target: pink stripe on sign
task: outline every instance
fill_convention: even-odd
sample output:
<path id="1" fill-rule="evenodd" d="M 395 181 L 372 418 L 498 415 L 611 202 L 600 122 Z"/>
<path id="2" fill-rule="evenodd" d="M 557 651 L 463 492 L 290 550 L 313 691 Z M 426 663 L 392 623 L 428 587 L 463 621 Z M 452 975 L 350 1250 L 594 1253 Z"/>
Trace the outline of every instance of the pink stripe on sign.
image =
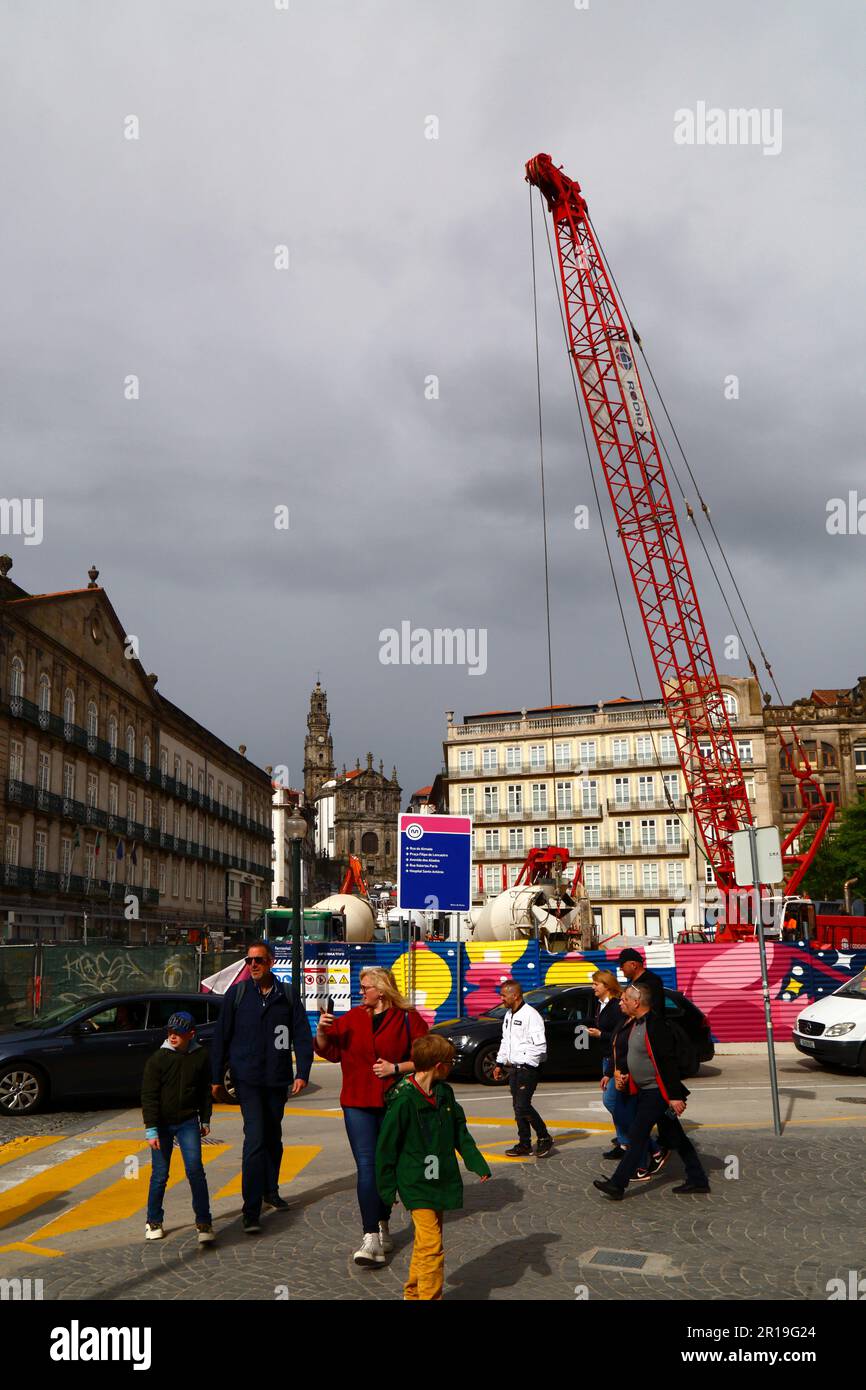
<path id="1" fill-rule="evenodd" d="M 471 821 L 470 817 L 448 816 L 414 816 L 403 814 L 400 818 L 400 832 L 404 832 L 410 825 L 420 825 L 425 832 L 471 834 Z"/>

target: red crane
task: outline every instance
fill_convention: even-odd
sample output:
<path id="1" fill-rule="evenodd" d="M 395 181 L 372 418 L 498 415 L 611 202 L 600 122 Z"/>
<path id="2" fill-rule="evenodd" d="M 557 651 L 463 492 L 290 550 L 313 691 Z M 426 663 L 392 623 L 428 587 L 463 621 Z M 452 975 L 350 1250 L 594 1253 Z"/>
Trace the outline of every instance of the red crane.
<path id="1" fill-rule="evenodd" d="M 605 266 L 579 185 L 554 166 L 548 154 L 539 154 L 526 164 L 526 179 L 542 193 L 553 221 L 568 342 L 613 509 L 698 830 L 726 904 L 729 929 L 738 921 L 730 894 L 736 889 L 731 836 L 753 820 L 725 703 L 625 317 Z M 814 778 L 800 739 L 792 730 L 799 764 L 782 738 L 783 751 L 802 788 L 811 787 L 799 823 L 783 842 L 783 855 L 789 875 L 785 893 L 795 891 L 835 813 Z M 793 853 L 792 844 L 810 821 L 816 824 L 815 835 L 805 853 Z"/>

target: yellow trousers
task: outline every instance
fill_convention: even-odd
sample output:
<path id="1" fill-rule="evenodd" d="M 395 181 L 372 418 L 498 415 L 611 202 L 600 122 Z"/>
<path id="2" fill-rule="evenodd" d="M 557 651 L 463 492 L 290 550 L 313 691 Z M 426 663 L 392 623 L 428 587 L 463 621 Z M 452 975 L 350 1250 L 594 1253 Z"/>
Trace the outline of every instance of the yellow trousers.
<path id="1" fill-rule="evenodd" d="M 404 1299 L 412 1301 L 431 1300 L 441 1300 L 444 1280 L 444 1251 L 442 1239 L 443 1213 L 428 1209 L 416 1209 L 411 1212 L 415 1233 L 415 1237 L 408 1281 L 404 1287 Z"/>

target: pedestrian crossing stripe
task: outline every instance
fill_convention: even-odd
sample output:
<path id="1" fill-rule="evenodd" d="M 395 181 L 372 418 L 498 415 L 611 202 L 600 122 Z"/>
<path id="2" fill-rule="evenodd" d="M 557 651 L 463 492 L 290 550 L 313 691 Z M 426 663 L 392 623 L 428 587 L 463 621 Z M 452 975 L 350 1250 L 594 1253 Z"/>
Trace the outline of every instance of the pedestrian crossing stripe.
<path id="1" fill-rule="evenodd" d="M 0 1196 L 0 1228 L 19 1222 L 32 1211 L 63 1196 L 66 1191 L 121 1163 L 130 1153 L 131 1147 L 128 1141 L 114 1140 L 64 1159 L 58 1163 L 46 1166 L 17 1184 L 11 1185 Z M 22 1247 L 18 1243 L 0 1247 L 0 1251 Z"/>
<path id="2" fill-rule="evenodd" d="M 321 1151 L 321 1146 L 308 1146 L 295 1145 L 284 1147 L 280 1171 L 280 1183 L 287 1183 L 294 1179 Z M 214 1200 L 241 1195 L 242 1188 L 242 1173 L 237 1173 L 234 1178 L 217 1192 Z"/>
<path id="3" fill-rule="evenodd" d="M 59 1141 L 60 1136 L 32 1136 L 28 1135 L 13 1139 L 0 1146 L 0 1166 L 29 1155 L 45 1147 L 55 1144 Z"/>
<path id="4" fill-rule="evenodd" d="M 20 1222 L 30 1214 L 69 1195 L 75 1189 L 113 1168 L 122 1166 L 134 1155 L 139 1156 L 139 1168 L 134 1177 L 122 1176 L 108 1186 L 59 1213 L 25 1239 L 0 1245 L 0 1254 L 16 1251 L 46 1257 L 61 1257 L 65 1251 L 44 1245 L 45 1241 L 125 1220 L 145 1211 L 151 1169 L 147 1142 L 140 1138 L 136 1141 L 117 1139 L 95 1144 L 61 1144 L 56 1152 L 57 1162 L 24 1166 L 17 1175 L 0 1184 L 0 1229 Z M 281 1184 L 291 1182 L 321 1151 L 321 1146 L 285 1146 L 280 1173 Z M 207 1165 L 238 1146 L 218 1142 L 202 1148 L 202 1162 Z M 173 1150 L 168 1189 L 186 1180 L 181 1153 Z M 240 1195 L 243 1175 L 239 1172 L 216 1193 L 214 1200 Z M 17 1149 L 18 1158 L 58 1141 L 42 1136 L 43 1144 L 30 1143 Z"/>
<path id="5" fill-rule="evenodd" d="M 146 1208 L 151 1169 L 149 1158 L 145 1158 L 134 1177 L 122 1177 L 108 1187 L 77 1204 L 28 1236 L 25 1246 L 28 1250 L 54 1257 L 62 1255 L 64 1251 L 45 1248 L 41 1242 L 126 1219 Z M 180 1152 L 176 1148 L 172 1154 L 167 1191 L 186 1179 Z M 202 1163 L 206 1165 L 230 1149 L 231 1145 L 223 1144 L 202 1150 Z M 22 1246 L 4 1246 L 0 1250 L 22 1249 Z"/>

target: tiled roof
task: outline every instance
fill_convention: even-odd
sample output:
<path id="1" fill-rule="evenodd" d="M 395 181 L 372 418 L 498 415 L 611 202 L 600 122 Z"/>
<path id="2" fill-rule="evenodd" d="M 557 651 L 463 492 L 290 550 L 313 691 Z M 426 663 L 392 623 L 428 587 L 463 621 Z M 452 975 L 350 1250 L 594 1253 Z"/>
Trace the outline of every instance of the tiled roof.
<path id="1" fill-rule="evenodd" d="M 850 693 L 848 689 L 844 688 L 831 688 L 827 689 L 813 689 L 811 696 L 812 702 L 828 705 L 834 705 L 842 701 L 848 701 L 850 697 Z"/>

